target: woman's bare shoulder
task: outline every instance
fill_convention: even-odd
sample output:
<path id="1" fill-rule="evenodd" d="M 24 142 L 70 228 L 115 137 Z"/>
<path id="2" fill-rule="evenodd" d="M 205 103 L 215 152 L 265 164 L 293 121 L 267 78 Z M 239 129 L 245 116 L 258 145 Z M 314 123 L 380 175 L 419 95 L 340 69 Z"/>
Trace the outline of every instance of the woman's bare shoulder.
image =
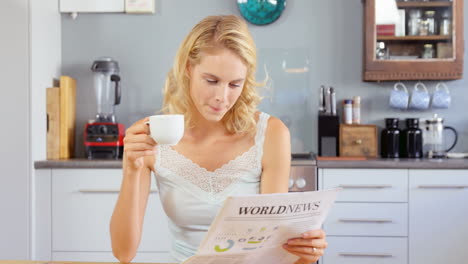
<path id="1" fill-rule="evenodd" d="M 282 120 L 273 116 L 270 116 L 267 127 L 266 134 L 265 136 L 270 139 L 276 140 L 281 139 L 289 139 L 290 136 L 288 127 L 284 124 Z"/>

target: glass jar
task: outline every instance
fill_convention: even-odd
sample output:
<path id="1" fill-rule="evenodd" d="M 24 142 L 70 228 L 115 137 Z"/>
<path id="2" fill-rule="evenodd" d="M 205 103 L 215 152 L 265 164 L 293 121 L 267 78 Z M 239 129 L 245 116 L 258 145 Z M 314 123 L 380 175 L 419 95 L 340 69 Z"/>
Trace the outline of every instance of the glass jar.
<path id="1" fill-rule="evenodd" d="M 424 22 L 426 25 L 427 30 L 427 34 L 425 35 L 435 35 L 436 33 L 435 16 L 435 11 L 429 10 L 427 11 L 425 11 L 425 17 Z"/>
<path id="2" fill-rule="evenodd" d="M 376 57 L 376 59 L 380 60 L 385 59 L 387 58 L 387 54 L 384 42 L 377 42 Z"/>
<path id="3" fill-rule="evenodd" d="M 408 29 L 408 35 L 413 36 L 419 35 L 420 34 L 421 14 L 421 10 L 417 9 L 413 9 L 409 10 Z"/>
<path id="4" fill-rule="evenodd" d="M 423 59 L 429 59 L 434 58 L 434 52 L 433 45 L 431 44 L 425 44 L 424 46 L 424 50 L 422 56 Z"/>
<path id="5" fill-rule="evenodd" d="M 448 10 L 444 10 L 443 14 L 442 12 L 439 28 L 439 34 L 442 35 L 451 35 L 452 33 L 452 25 L 450 11 Z"/>
<path id="6" fill-rule="evenodd" d="M 419 30 L 419 35 L 423 36 L 427 36 L 429 33 L 429 24 L 427 20 L 421 20 Z"/>

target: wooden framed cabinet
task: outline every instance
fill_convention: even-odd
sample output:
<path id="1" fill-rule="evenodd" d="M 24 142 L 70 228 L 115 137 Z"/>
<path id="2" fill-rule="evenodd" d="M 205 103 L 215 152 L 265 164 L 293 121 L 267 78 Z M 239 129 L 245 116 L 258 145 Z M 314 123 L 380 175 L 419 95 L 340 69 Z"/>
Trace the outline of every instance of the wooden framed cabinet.
<path id="1" fill-rule="evenodd" d="M 398 0 L 393 1 L 375 0 L 362 0 L 364 4 L 364 30 L 363 81 L 437 80 L 448 80 L 461 79 L 463 74 L 464 37 L 463 32 L 463 0 L 414 0 L 410 1 Z"/>

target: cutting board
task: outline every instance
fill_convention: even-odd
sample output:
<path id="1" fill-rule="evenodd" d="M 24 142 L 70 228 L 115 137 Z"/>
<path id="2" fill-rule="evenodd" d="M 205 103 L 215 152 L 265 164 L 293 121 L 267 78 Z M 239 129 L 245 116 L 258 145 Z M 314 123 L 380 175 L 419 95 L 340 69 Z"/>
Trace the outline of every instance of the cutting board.
<path id="1" fill-rule="evenodd" d="M 60 159 L 60 97 L 60 92 L 59 87 L 54 87 L 52 88 L 46 88 L 46 96 L 47 128 L 47 159 Z"/>
<path id="2" fill-rule="evenodd" d="M 59 159 L 68 159 L 73 157 L 74 150 L 75 132 L 76 110 L 76 80 L 68 76 L 61 76 L 60 79 L 60 145 Z"/>

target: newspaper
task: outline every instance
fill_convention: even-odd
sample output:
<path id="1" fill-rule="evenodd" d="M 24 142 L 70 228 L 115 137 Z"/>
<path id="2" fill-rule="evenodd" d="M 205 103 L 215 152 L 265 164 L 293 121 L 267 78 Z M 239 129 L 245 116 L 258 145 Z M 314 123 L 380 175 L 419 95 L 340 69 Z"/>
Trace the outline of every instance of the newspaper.
<path id="1" fill-rule="evenodd" d="M 227 198 L 209 229 L 196 254 L 181 264 L 245 264 L 250 263 L 291 264 L 299 258 L 286 251 L 282 246 L 289 238 L 301 237 L 301 234 L 307 231 L 320 228 L 335 200 L 340 188 L 319 191 L 271 194 L 236 196 L 231 196 Z"/>

